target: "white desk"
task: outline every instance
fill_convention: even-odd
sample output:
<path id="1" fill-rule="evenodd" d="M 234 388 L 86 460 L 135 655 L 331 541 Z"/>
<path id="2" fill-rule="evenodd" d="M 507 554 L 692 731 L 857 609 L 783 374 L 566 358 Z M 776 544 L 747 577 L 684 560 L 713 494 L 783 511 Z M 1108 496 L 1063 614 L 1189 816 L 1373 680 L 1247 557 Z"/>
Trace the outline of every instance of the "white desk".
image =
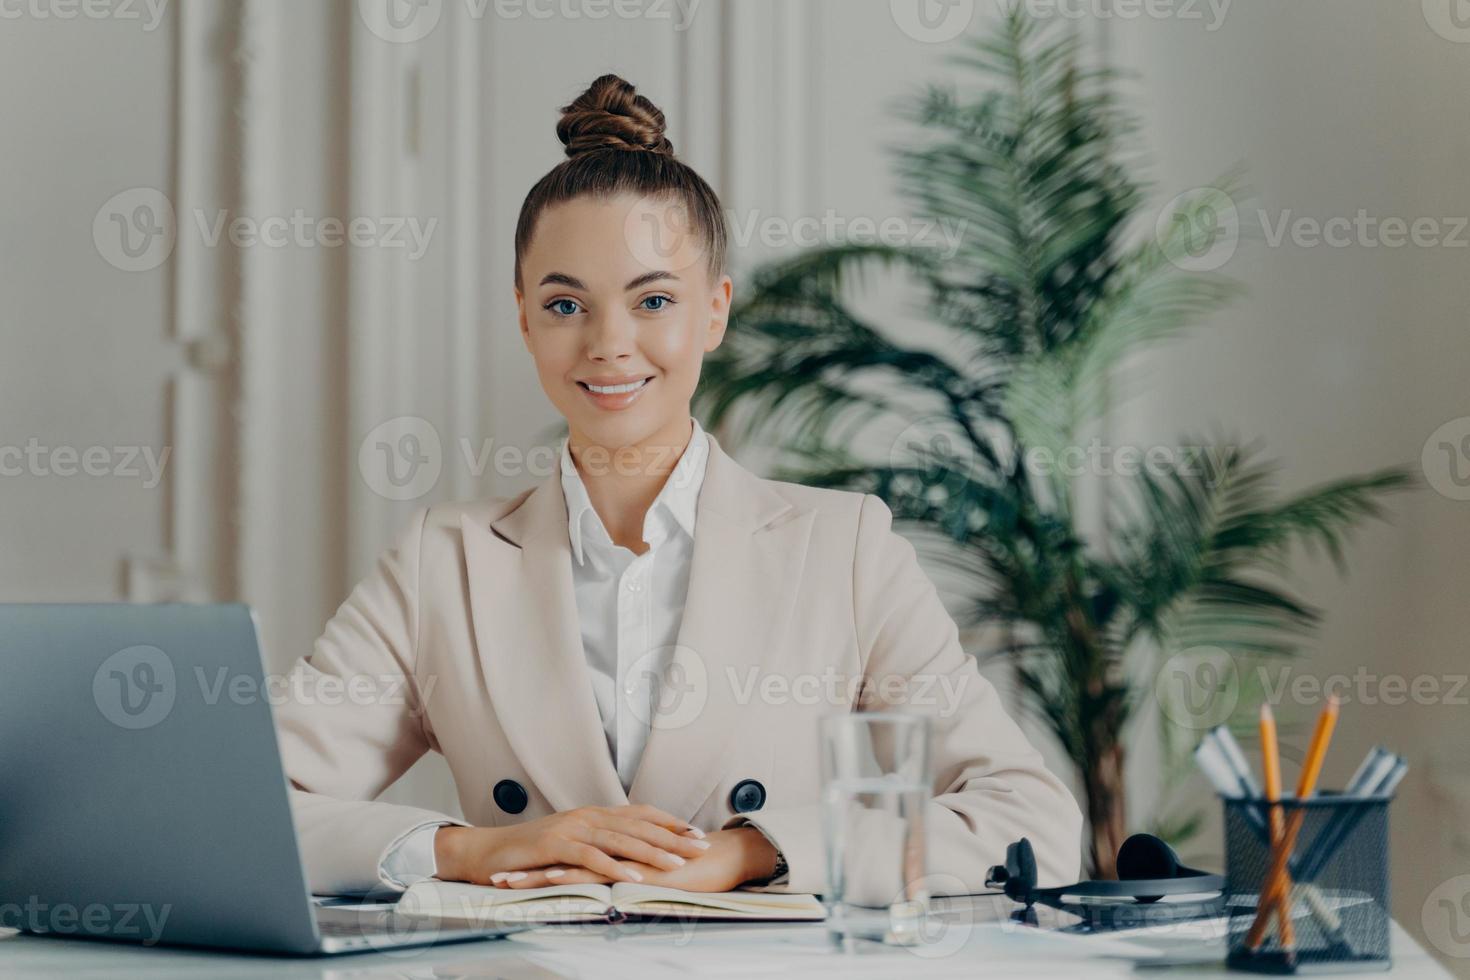
<path id="1" fill-rule="evenodd" d="M 981 906 L 954 912 L 935 945 L 917 952 L 866 944 L 860 953 L 844 953 L 831 947 L 821 924 L 741 924 L 581 926 L 546 928 L 495 941 L 311 959 L 268 957 L 21 935 L 0 929 L 0 975 L 10 980 L 68 977 L 126 980 L 133 978 L 351 978 L 357 980 L 416 978 L 503 978 L 507 980 L 547 980 L 565 977 L 695 980 L 701 976 L 742 977 L 814 976 L 895 978 L 1056 975 L 1079 977 L 1228 975 L 1220 962 L 1224 947 L 1201 942 L 1169 941 L 1197 962 L 1137 969 L 1133 960 L 1108 957 L 1108 940 L 1098 943 L 1091 937 L 1063 937 L 998 925 L 993 907 Z M 1450 975 L 1395 922 L 1392 936 L 1393 976 L 1442 978 Z"/>

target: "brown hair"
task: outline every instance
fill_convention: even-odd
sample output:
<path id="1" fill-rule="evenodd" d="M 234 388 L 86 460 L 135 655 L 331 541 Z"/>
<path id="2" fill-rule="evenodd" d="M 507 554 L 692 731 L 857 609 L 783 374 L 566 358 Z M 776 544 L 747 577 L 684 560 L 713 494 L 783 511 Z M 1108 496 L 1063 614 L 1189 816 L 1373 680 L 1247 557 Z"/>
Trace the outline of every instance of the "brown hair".
<path id="1" fill-rule="evenodd" d="M 727 232 L 723 211 L 716 193 L 693 169 L 675 157 L 672 145 L 664 134 L 665 114 L 644 96 L 636 94 L 633 85 L 613 73 L 600 76 L 570 104 L 562 108 L 557 132 L 568 158 L 549 171 L 533 186 L 523 203 L 516 228 L 514 281 L 521 288 L 521 263 L 542 213 L 547 207 L 585 195 L 604 198 L 627 192 L 642 198 L 670 199 L 678 204 L 686 217 L 686 227 L 704 243 L 708 271 L 715 280 L 725 272 Z"/>

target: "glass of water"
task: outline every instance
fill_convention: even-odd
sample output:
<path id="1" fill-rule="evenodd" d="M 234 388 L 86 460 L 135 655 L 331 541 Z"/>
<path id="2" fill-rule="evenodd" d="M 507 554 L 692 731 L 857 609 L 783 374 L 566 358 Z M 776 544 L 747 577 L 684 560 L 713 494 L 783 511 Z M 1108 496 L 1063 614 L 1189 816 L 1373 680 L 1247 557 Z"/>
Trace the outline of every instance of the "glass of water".
<path id="1" fill-rule="evenodd" d="M 921 715 L 892 712 L 860 712 L 825 717 L 821 724 L 822 799 L 827 888 L 824 894 L 828 928 L 834 940 L 867 939 L 898 945 L 914 945 L 921 940 L 929 903 L 924 815 L 931 791 L 929 718 Z"/>

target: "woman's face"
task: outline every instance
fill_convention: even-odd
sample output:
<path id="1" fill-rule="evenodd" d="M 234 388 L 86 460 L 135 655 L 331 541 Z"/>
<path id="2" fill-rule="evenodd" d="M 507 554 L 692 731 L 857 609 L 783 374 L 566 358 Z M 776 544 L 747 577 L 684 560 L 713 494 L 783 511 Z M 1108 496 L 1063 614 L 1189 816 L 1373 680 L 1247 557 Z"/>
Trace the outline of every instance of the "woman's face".
<path id="1" fill-rule="evenodd" d="M 517 289 L 520 329 L 548 397 L 566 418 L 574 443 L 614 449 L 683 438 L 704 354 L 721 344 L 727 320 L 733 282 L 727 274 L 712 284 L 702 242 L 687 232 L 679 205 L 625 195 L 602 200 L 584 196 L 544 210 L 522 263 L 522 289 Z"/>

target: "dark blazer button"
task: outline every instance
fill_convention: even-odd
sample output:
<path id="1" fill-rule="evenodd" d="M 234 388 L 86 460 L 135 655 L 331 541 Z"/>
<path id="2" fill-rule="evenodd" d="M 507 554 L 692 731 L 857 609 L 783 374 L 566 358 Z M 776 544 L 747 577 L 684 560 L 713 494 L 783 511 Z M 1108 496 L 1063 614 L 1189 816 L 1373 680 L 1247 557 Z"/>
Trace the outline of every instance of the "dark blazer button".
<path id="1" fill-rule="evenodd" d="M 735 785 L 729 796 L 729 803 L 732 810 L 738 813 L 752 812 L 762 808 L 766 798 L 766 791 L 764 787 L 759 781 L 752 779 L 745 779 Z"/>
<path id="2" fill-rule="evenodd" d="M 493 790 L 493 798 L 497 805 L 504 811 L 511 814 L 518 814 L 525 810 L 528 804 L 528 795 L 526 791 L 518 782 L 508 779 L 498 781 Z"/>

